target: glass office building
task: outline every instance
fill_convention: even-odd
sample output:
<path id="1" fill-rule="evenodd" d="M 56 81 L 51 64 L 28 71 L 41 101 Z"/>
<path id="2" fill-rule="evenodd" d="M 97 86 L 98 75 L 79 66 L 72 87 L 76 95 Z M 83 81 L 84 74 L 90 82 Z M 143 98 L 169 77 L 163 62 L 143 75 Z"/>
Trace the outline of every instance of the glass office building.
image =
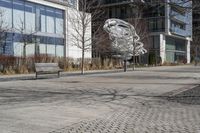
<path id="1" fill-rule="evenodd" d="M 0 43 L 2 43 L 0 52 L 7 55 L 22 56 L 23 54 L 24 42 L 23 37 L 32 35 L 32 41 L 30 41 L 26 47 L 26 52 L 27 56 L 29 55 L 42 54 L 46 54 L 54 56 L 64 56 L 64 21 L 64 10 L 59 9 L 55 8 L 49 6 L 36 3 L 29 2 L 25 0 L 0 0 L 0 10 L 2 14 L 1 20 L 3 23 L 1 24 L 9 30 L 5 33 L 6 39 Z"/>

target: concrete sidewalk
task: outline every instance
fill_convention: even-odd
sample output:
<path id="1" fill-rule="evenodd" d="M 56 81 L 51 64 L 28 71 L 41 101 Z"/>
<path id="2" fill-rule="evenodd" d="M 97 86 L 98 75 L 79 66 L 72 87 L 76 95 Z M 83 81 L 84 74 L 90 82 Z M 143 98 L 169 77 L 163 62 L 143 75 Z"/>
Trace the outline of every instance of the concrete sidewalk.
<path id="1" fill-rule="evenodd" d="M 0 133 L 198 133 L 200 130 L 200 90 L 199 83 L 200 67 L 188 66 L 178 66 L 176 67 L 165 67 L 143 68 L 137 68 L 136 71 L 129 71 L 125 74 L 122 70 L 116 71 L 92 71 L 83 76 L 79 76 L 79 72 L 66 73 L 60 78 L 47 78 L 40 80 L 15 80 L 6 82 L 0 82 Z M 34 74 L 26 75 L 7 76 L 8 79 L 16 79 L 22 77 L 26 77 L 34 78 Z"/>
<path id="2" fill-rule="evenodd" d="M 0 75 L 0 82 L 5 81 L 23 80 L 31 80 L 35 79 L 35 73 L 30 73 L 32 74 L 23 74 L 7 75 Z M 173 70 L 173 68 L 180 69 L 178 70 L 183 69 L 187 69 L 189 65 L 185 65 L 181 66 L 164 66 L 148 67 L 143 67 L 135 68 L 134 72 L 135 71 L 161 71 L 167 69 Z M 124 70 L 122 69 L 111 69 L 109 70 L 91 70 L 85 71 L 84 75 L 96 74 L 113 73 L 124 72 Z M 81 72 L 82 71 L 66 71 L 68 72 L 64 71 L 66 72 L 61 72 L 61 77 L 73 76 L 82 75 Z M 42 78 L 52 78 L 57 76 L 54 74 L 50 74 L 48 75 L 42 75 L 38 77 L 39 79 Z M 132 71 L 132 68 L 128 68 L 127 71 Z M 199 70 L 197 69 L 196 69 L 197 71 Z M 175 71 L 177 71 L 176 69 Z"/>

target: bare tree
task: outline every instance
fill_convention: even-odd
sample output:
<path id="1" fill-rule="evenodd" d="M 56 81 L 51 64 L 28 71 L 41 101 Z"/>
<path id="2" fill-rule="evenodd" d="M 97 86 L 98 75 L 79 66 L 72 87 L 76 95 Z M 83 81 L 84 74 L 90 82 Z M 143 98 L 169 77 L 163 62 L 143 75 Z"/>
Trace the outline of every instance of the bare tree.
<path id="1" fill-rule="evenodd" d="M 32 29 L 29 31 L 26 30 L 25 27 L 23 20 L 20 20 L 20 25 L 19 25 L 17 29 L 16 27 L 16 31 L 20 33 L 20 37 L 19 37 L 21 42 L 23 43 L 23 56 L 25 60 L 27 53 L 26 49 L 28 45 L 32 45 L 35 41 L 33 40 L 35 39 L 34 36 L 35 32 L 33 31 L 32 30 Z"/>
<path id="2" fill-rule="evenodd" d="M 72 27 L 71 40 L 72 45 L 76 46 L 77 48 L 81 49 L 82 54 L 81 61 L 81 74 L 84 74 L 84 66 L 85 52 L 91 49 L 92 41 L 91 30 L 91 26 L 92 20 L 97 19 L 100 13 L 101 12 L 97 9 L 93 9 L 91 8 L 95 5 L 97 5 L 98 1 L 96 0 L 79 0 L 79 7 L 80 11 L 73 10 L 69 15 L 69 19 Z M 90 14 L 91 13 L 87 13 L 91 11 L 92 9 L 92 13 Z M 94 32 L 93 35 L 95 34 Z"/>
<path id="3" fill-rule="evenodd" d="M 5 19 L 5 15 L 3 10 L 0 10 L 0 48 L 4 47 L 7 36 L 7 32 L 9 31 L 9 27 L 7 23 L 6 24 L 4 17 Z"/>
<path id="4" fill-rule="evenodd" d="M 92 45 L 93 54 L 95 54 L 94 57 L 101 57 L 101 59 L 109 57 L 113 56 L 112 55 L 112 48 L 110 44 L 111 44 L 111 42 L 108 35 L 107 34 L 103 29 L 104 21 L 97 21 L 99 22 L 94 22 L 92 23 L 92 27 L 93 33 L 94 33 L 96 34 L 92 34 L 92 40 L 93 38 L 92 42 L 93 40 Z"/>
<path id="5" fill-rule="evenodd" d="M 138 34 L 140 38 L 140 42 L 146 42 L 142 44 L 144 44 L 144 47 L 148 47 L 148 41 L 149 35 L 148 26 L 147 19 L 144 18 L 143 14 L 144 10 L 146 7 L 142 5 L 140 5 L 130 4 L 132 10 L 134 10 L 131 12 L 135 13 L 132 15 L 134 16 L 130 18 L 129 17 L 127 21 L 134 26 L 135 29 L 137 34 Z M 134 71 L 136 61 L 135 54 L 137 50 L 135 49 L 135 45 L 137 44 L 132 44 L 134 45 L 132 53 L 133 55 L 133 69 Z M 139 54 L 138 56 L 140 56 Z"/>

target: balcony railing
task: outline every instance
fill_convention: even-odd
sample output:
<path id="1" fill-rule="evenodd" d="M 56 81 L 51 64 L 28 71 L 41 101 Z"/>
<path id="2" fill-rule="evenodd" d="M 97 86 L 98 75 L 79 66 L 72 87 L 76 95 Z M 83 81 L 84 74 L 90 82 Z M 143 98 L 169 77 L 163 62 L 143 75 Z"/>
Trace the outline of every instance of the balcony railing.
<path id="1" fill-rule="evenodd" d="M 127 2 L 131 2 L 128 0 L 107 0 L 109 1 L 105 1 L 104 4 L 109 4 L 118 3 Z"/>
<path id="2" fill-rule="evenodd" d="M 171 19 L 176 20 L 178 20 L 180 22 L 187 23 L 187 17 L 181 14 L 174 11 L 171 11 L 170 15 Z"/>
<path id="3" fill-rule="evenodd" d="M 186 30 L 182 29 L 181 29 L 178 27 L 171 27 L 170 30 L 172 33 L 186 37 L 187 36 L 189 36 L 189 34 Z"/>

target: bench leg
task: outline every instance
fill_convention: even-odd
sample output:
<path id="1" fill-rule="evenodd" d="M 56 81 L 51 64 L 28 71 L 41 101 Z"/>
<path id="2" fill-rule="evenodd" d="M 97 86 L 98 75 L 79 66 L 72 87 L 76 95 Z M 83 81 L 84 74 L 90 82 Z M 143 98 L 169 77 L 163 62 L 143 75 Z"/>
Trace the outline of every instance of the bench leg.
<path id="1" fill-rule="evenodd" d="M 36 80 L 38 76 L 37 73 L 36 71 L 36 73 Z"/>
<path id="2" fill-rule="evenodd" d="M 58 79 L 60 76 L 60 72 L 58 72 Z"/>

